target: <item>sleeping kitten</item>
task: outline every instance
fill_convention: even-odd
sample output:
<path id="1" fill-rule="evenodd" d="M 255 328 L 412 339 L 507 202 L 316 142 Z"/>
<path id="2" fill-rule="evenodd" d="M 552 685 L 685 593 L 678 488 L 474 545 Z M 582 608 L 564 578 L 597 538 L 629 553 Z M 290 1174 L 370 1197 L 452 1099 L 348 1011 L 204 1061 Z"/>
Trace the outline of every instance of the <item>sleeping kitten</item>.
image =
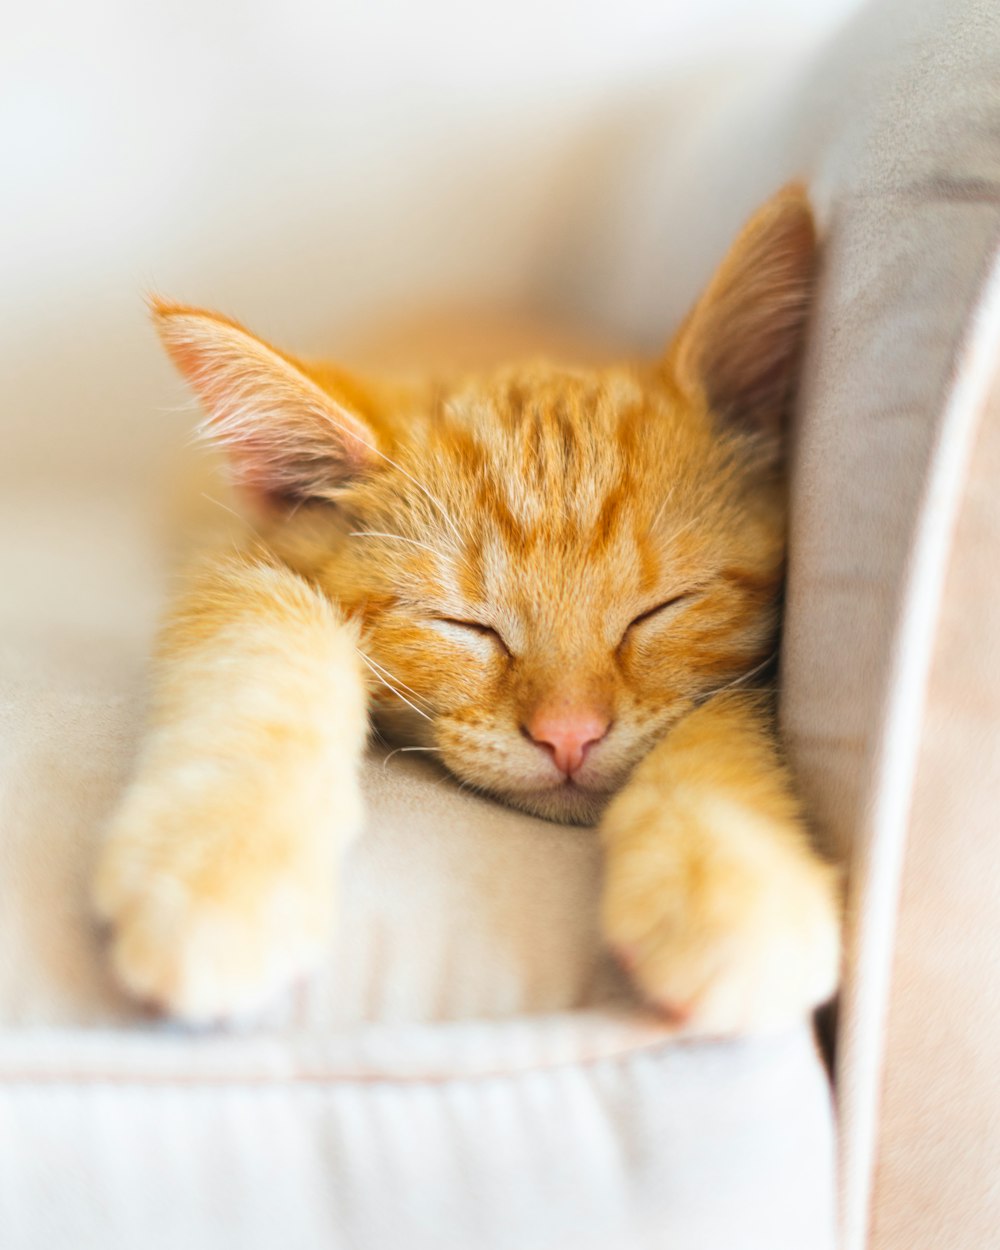
<path id="1" fill-rule="evenodd" d="M 113 967 L 128 990 L 181 1016 L 202 1020 L 255 1006 L 323 955 L 334 922 L 337 861 L 362 820 L 358 773 L 370 717 L 394 740 L 433 749 L 454 775 L 507 803 L 555 820 L 598 824 L 606 853 L 603 930 L 647 1000 L 694 1031 L 723 1034 L 781 1026 L 829 998 L 838 978 L 838 904 L 834 871 L 814 853 L 775 737 L 769 698 L 746 685 L 774 656 L 783 570 L 785 519 L 780 440 L 813 284 L 816 235 L 803 190 L 787 187 L 753 217 L 661 360 L 573 370 L 540 361 L 413 383 L 363 379 L 278 352 L 226 317 L 157 301 L 153 315 L 168 352 L 205 407 L 204 434 L 225 448 L 234 477 L 264 518 L 242 552 L 211 560 L 192 581 L 165 623 L 156 658 L 152 728 L 103 852 L 94 893 L 99 914 L 113 924 Z"/>

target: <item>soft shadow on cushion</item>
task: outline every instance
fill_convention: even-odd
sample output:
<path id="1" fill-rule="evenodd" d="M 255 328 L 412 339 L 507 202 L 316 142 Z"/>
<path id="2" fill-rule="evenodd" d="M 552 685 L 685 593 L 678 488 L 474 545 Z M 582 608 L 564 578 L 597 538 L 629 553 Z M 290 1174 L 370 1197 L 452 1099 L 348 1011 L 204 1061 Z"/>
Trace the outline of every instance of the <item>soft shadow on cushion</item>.
<path id="1" fill-rule="evenodd" d="M 368 829 L 349 851 L 343 883 L 343 920 L 336 948 L 319 976 L 278 1001 L 254 1024 L 297 1029 L 369 1020 L 420 1021 L 552 1012 L 620 999 L 623 985 L 601 949 L 596 927 L 599 853 L 595 831 L 538 821 L 461 790 L 453 780 L 426 763 L 373 751 L 366 765 Z M 34 655 L 28 640 L 0 655 L 0 681 L 4 687 L 0 843 L 0 1022 L 7 1024 L 109 1023 L 142 1017 L 109 983 L 101 942 L 86 905 L 86 887 L 101 826 L 123 785 L 141 726 L 142 653 L 98 637 L 61 640 L 50 635 Z"/>

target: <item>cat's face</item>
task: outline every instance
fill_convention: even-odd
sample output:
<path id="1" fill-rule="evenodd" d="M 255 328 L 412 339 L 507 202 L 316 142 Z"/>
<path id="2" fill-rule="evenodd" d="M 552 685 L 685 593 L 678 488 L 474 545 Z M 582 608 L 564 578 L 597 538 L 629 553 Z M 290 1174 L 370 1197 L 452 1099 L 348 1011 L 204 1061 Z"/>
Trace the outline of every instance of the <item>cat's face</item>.
<path id="1" fill-rule="evenodd" d="M 394 739 L 434 748 L 452 773 L 521 807 L 563 820 L 591 820 L 633 766 L 691 701 L 758 665 L 772 650 L 783 553 L 782 495 L 773 475 L 753 468 L 748 448 L 721 436 L 705 412 L 693 406 L 663 377 L 629 368 L 575 374 L 539 364 L 438 389 L 429 412 L 416 399 L 405 420 L 409 432 L 386 450 L 395 462 L 374 465 L 365 481 L 340 493 L 336 531 L 329 516 L 300 517 L 300 527 L 315 526 L 312 550 L 328 550 L 317 577 L 362 623 L 361 648 L 368 661 L 378 719 Z"/>
<path id="2" fill-rule="evenodd" d="M 520 807 L 554 819 L 591 822 L 634 765 L 692 703 L 766 662 L 774 647 L 784 550 L 784 513 L 776 437 L 805 305 L 812 254 L 812 222 L 799 194 L 757 236 L 737 243 L 750 260 L 731 257 L 663 360 L 655 365 L 572 371 L 541 363 L 509 367 L 496 373 L 409 386 L 347 384 L 342 373 L 281 358 L 238 327 L 185 309 L 161 309 L 169 348 L 206 402 L 214 434 L 231 447 L 237 468 L 252 489 L 295 504 L 272 524 L 270 538 L 282 555 L 326 590 L 356 623 L 378 723 L 392 738 L 434 752 L 458 778 Z M 753 288 L 741 303 L 739 284 Z"/>

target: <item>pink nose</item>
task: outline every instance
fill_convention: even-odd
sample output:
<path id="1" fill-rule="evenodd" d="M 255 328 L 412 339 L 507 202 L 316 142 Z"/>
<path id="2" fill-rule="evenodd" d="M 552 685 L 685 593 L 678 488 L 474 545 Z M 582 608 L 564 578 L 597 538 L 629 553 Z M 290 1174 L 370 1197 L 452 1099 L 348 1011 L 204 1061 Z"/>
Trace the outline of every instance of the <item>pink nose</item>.
<path id="1" fill-rule="evenodd" d="M 535 712 L 525 726 L 526 735 L 539 745 L 549 751 L 557 767 L 568 776 L 579 770 L 590 748 L 600 742 L 607 733 L 610 724 L 609 717 L 590 709 L 552 711 L 542 708 Z"/>

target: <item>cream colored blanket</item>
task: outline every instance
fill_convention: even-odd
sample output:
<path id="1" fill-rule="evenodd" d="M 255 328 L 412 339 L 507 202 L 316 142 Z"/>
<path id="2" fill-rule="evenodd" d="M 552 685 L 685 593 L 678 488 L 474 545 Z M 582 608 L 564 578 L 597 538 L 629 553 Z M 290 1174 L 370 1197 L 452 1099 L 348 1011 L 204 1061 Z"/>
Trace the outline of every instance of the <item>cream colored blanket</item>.
<path id="1" fill-rule="evenodd" d="M 825 1250 L 830 1244 L 832 1134 L 827 1083 L 807 1030 L 746 1044 L 677 1045 L 656 1021 L 639 1014 L 596 939 L 597 848 L 593 831 L 547 824 L 469 795 L 431 768 L 373 755 L 367 766 L 368 829 L 350 853 L 340 938 L 322 975 L 239 1027 L 197 1034 L 144 1016 L 110 982 L 84 896 L 96 839 L 129 767 L 141 720 L 143 657 L 161 584 L 156 546 L 135 503 L 109 497 L 101 504 L 8 496 L 10 527 L 0 577 L 16 593 L 4 600 L 0 670 L 3 728 L 0 762 L 0 1242 L 6 1250 L 270 1250 L 274 1247 L 379 1250 L 672 1245 L 717 1250 L 738 1224 L 746 1250 Z"/>

